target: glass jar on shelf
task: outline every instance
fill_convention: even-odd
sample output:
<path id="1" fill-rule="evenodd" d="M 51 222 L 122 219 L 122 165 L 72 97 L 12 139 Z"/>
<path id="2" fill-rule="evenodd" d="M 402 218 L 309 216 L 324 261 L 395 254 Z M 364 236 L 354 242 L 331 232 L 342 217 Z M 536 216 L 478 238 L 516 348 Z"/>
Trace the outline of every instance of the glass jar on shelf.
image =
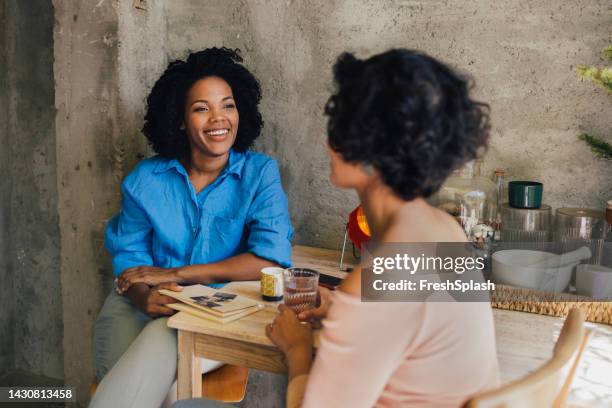
<path id="1" fill-rule="evenodd" d="M 601 265 L 604 256 L 605 244 L 605 238 L 607 230 L 606 212 L 600 209 L 580 208 L 558 208 L 556 211 L 556 225 L 554 235 L 555 241 L 560 242 L 562 247 L 563 252 L 571 251 L 585 245 L 591 248 L 592 256 L 587 262 L 593 264 Z"/>
<path id="2" fill-rule="evenodd" d="M 447 212 L 456 218 L 461 225 L 470 240 L 475 241 L 489 240 L 493 237 L 494 231 L 493 225 L 497 214 L 496 206 L 498 201 L 496 184 L 490 179 L 481 174 L 482 163 L 479 159 L 466 164 L 460 169 L 454 171 L 431 201 L 433 205 Z"/>
<path id="3" fill-rule="evenodd" d="M 505 170 L 501 169 L 495 169 L 495 177 L 494 181 L 496 186 L 496 203 L 494 207 L 493 225 L 494 229 L 494 240 L 497 241 L 501 240 L 502 218 L 502 205 L 504 204 L 505 192 Z"/>

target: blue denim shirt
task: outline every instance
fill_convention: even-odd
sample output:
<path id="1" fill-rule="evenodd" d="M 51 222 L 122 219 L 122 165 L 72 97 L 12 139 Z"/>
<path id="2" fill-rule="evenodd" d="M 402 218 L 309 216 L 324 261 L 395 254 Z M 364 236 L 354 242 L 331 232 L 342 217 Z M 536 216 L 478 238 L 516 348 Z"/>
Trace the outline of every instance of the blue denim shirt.
<path id="1" fill-rule="evenodd" d="M 278 167 L 274 160 L 262 154 L 251 152 L 240 153 L 231 149 L 227 166 L 214 182 L 196 194 L 185 169 L 177 159 L 167 159 L 157 156 L 142 161 L 123 181 L 121 189 L 123 198 L 121 212 L 108 222 L 105 236 L 107 248 L 112 256 L 113 272 L 116 277 L 126 269 L 135 266 L 149 265 L 167 268 L 216 262 L 238 254 L 248 252 L 287 267 L 291 264 L 291 242 L 293 231 L 289 215 L 287 199 L 282 187 Z"/>

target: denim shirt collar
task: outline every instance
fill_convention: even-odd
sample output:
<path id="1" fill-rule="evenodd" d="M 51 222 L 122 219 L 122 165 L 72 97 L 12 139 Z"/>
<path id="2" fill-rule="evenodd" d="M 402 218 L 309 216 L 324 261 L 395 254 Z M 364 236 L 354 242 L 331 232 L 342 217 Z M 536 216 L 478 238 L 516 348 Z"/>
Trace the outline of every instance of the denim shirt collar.
<path id="1" fill-rule="evenodd" d="M 228 163 L 220 175 L 227 174 L 225 173 L 241 178 L 246 157 L 246 153 L 237 152 L 230 148 Z M 167 159 L 159 162 L 153 171 L 156 173 L 162 173 L 174 169 L 181 174 L 188 175 L 185 169 L 178 159 Z"/>

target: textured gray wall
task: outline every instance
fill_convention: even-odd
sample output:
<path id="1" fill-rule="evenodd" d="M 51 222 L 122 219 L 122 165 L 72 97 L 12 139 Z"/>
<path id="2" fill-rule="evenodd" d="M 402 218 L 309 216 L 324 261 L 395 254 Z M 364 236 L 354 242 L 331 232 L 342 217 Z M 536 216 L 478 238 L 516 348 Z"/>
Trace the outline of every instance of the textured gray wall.
<path id="1" fill-rule="evenodd" d="M 37 0 L 28 2 L 4 1 L 8 32 L 6 46 L 8 85 L 8 109 L 6 143 L 2 147 L 5 158 L 2 189 L 3 199 L 8 201 L 8 215 L 2 229 L 8 242 L 3 242 L 7 253 L 10 290 L 15 291 L 9 298 L 13 316 L 9 332 L 13 338 L 13 368 L 58 379 L 63 377 L 62 339 L 63 335 L 59 260 L 59 234 L 57 212 L 57 188 L 55 152 L 55 121 L 53 67 L 53 7 L 48 1 Z"/>
<path id="2" fill-rule="evenodd" d="M 0 300 L 0 376 L 14 368 L 12 320 L 13 314 L 13 297 L 12 293 L 13 285 L 12 277 L 8 268 L 9 258 L 9 252 L 8 219 L 10 211 L 10 178 L 6 176 L 9 172 L 8 160 L 9 156 L 8 145 L 9 140 L 8 113 L 9 94 L 8 79 L 8 53 L 9 35 L 8 2 L 0 2 L 0 128 L 0 174 L 4 175 L 0 180 Z"/>
<path id="3" fill-rule="evenodd" d="M 102 227 L 118 200 L 118 180 L 125 158 L 123 145 L 119 133 L 117 62 L 117 20 L 116 3 L 109 1 L 86 0 L 76 2 L 54 1 L 55 12 L 54 41 L 54 60 L 57 150 L 58 206 L 60 222 L 62 293 L 64 320 L 65 382 L 77 387 L 77 395 L 81 403 L 88 399 L 88 386 L 94 374 L 91 346 L 93 321 L 111 284 L 108 258 L 103 247 Z"/>

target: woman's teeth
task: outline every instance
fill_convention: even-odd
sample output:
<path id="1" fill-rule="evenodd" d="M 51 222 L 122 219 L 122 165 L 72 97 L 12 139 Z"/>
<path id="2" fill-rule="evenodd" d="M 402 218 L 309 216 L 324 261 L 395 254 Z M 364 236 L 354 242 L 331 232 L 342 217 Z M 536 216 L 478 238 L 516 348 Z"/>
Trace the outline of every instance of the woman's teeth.
<path id="1" fill-rule="evenodd" d="M 221 129 L 220 130 L 216 130 L 205 132 L 209 135 L 214 136 L 219 136 L 224 135 L 228 133 L 228 129 Z"/>

